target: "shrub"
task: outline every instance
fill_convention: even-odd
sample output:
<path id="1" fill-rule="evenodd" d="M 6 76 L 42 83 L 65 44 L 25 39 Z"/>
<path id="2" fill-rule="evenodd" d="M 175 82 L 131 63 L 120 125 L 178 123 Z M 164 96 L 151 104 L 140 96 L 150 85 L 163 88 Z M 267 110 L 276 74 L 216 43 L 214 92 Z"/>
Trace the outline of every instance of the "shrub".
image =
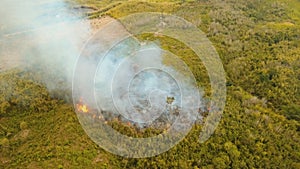
<path id="1" fill-rule="evenodd" d="M 7 138 L 3 138 L 0 143 L 0 146 L 5 147 L 9 147 L 9 140 Z"/>
<path id="2" fill-rule="evenodd" d="M 21 130 L 25 130 L 28 129 L 28 124 L 26 122 L 22 121 L 20 124 L 20 128 Z"/>

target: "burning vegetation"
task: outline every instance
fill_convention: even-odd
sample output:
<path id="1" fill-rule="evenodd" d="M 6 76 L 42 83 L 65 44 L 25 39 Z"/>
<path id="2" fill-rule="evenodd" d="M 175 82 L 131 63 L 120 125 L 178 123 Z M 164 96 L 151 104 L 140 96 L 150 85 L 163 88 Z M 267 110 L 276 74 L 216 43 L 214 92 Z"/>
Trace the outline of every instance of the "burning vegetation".
<path id="1" fill-rule="evenodd" d="M 132 121 L 126 118 L 119 114 L 115 113 L 111 111 L 94 109 L 92 105 L 89 105 L 87 101 L 85 101 L 81 97 L 76 105 L 76 111 L 86 117 L 86 119 L 94 124 L 95 123 L 102 122 L 111 126 L 112 127 L 118 123 L 140 132 L 146 130 L 150 128 L 155 129 L 158 131 L 164 132 L 166 130 L 170 128 L 170 127 L 175 121 L 178 117 L 181 111 L 181 108 L 177 106 L 172 105 L 175 99 L 174 97 L 167 97 L 166 100 L 166 108 L 159 118 L 150 123 L 141 123 Z M 203 112 L 201 108 L 199 108 L 199 117 L 197 117 L 197 119 L 196 123 L 201 124 L 202 124 L 203 120 L 202 118 L 203 116 Z"/>
<path id="2" fill-rule="evenodd" d="M 89 112 L 89 109 L 87 105 L 83 103 L 82 99 L 81 98 L 78 104 L 76 104 L 77 110 L 78 112 L 87 113 Z"/>

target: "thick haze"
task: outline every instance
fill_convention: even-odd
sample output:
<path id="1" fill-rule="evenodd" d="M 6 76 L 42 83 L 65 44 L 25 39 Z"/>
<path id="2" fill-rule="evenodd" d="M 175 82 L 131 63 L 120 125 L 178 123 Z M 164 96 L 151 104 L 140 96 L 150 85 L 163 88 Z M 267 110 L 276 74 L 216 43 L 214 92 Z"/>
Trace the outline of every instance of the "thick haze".
<path id="1" fill-rule="evenodd" d="M 73 68 L 77 57 L 78 57 L 83 44 L 90 34 L 89 23 L 83 20 L 79 12 L 77 12 L 62 0 L 0 0 L 0 13 L 1 17 L 0 24 L 0 69 L 8 69 L 19 66 L 31 69 L 42 70 L 43 73 L 41 81 L 45 83 L 49 90 L 56 89 L 60 87 L 57 83 L 62 82 L 69 84 L 71 84 L 72 74 Z"/>
<path id="2" fill-rule="evenodd" d="M 89 47 L 85 46 L 85 55 L 81 56 L 78 64 L 80 68 L 74 75 L 78 76 L 79 86 L 75 96 L 77 100 L 82 99 L 87 104 L 94 109 L 97 107 L 102 110 L 120 114 L 127 119 L 141 123 L 147 123 L 152 121 L 159 117 L 164 112 L 171 112 L 166 108 L 169 106 L 185 112 L 194 111 L 199 108 L 197 102 L 200 101 L 198 97 L 193 97 L 197 91 L 197 87 L 193 83 L 189 83 L 193 77 L 185 77 L 173 68 L 180 66 L 178 59 L 175 65 L 166 66 L 162 63 L 166 54 L 162 52 L 159 45 L 149 44 L 140 45 L 136 40 L 123 41 L 120 45 L 116 46 L 104 57 L 106 43 L 110 43 L 114 38 L 118 38 L 119 34 L 113 34 L 113 30 L 126 33 L 124 27 L 119 27 L 108 27 L 102 36 L 96 37 L 105 40 L 88 43 Z M 84 20 L 79 12 L 72 8 L 62 0 L 2 0 L 0 3 L 0 15 L 1 13 L 0 28 L 1 46 L 0 53 L 3 70 L 18 66 L 41 73 L 40 80 L 47 86 L 50 91 L 55 90 L 70 90 L 72 85 L 73 71 L 84 44 L 91 34 L 89 22 Z M 172 103 L 167 104 L 167 98 L 174 99 Z M 94 99 L 94 94 L 97 101 L 89 101 Z M 98 63 L 102 58 L 102 64 Z M 93 85 L 97 87 L 93 91 Z"/>

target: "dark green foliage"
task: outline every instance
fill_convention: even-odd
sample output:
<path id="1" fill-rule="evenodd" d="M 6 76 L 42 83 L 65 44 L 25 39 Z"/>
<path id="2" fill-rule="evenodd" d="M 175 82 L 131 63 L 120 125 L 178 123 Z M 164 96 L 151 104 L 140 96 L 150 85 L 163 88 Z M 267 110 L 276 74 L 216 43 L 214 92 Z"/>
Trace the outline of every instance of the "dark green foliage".
<path id="1" fill-rule="evenodd" d="M 0 116 L 8 116 L 9 114 L 16 113 L 21 114 L 26 112 L 31 113 L 43 112 L 48 111 L 52 108 L 55 101 L 51 100 L 50 96 L 45 87 L 41 84 L 39 84 L 30 79 L 31 74 L 21 71 L 15 70 L 11 72 L 7 72 L 0 74 L 0 97 L 1 103 L 0 112 Z"/>
<path id="2" fill-rule="evenodd" d="M 295 120 L 300 121 L 300 105 L 292 104 L 293 105 L 283 106 L 283 110 L 282 110 L 284 114 L 287 118 L 291 120 Z"/>

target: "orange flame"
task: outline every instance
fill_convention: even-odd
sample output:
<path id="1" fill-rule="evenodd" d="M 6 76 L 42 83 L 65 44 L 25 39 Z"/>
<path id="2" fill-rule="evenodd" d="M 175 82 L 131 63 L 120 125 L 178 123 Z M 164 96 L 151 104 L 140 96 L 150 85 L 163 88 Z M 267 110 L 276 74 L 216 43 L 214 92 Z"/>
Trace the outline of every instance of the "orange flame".
<path id="1" fill-rule="evenodd" d="M 86 106 L 88 105 L 82 104 L 77 104 L 77 109 L 79 112 L 88 113 L 89 111 L 88 107 Z"/>

